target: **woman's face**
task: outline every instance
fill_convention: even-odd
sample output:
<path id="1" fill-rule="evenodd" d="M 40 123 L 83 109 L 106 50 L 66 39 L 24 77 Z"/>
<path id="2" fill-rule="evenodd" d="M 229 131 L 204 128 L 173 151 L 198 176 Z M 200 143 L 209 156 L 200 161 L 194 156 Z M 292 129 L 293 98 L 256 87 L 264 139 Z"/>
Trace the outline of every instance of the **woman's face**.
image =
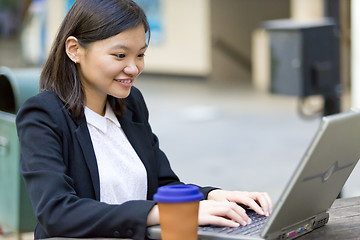
<path id="1" fill-rule="evenodd" d="M 81 47 L 79 51 L 78 68 L 81 81 L 84 89 L 86 105 L 91 101 L 93 103 L 96 101 L 102 104 L 105 103 L 108 94 L 117 98 L 126 98 L 129 94 L 135 79 L 143 70 L 144 66 L 144 54 L 147 48 L 145 32 L 142 24 L 134 28 L 129 29 L 109 38 L 91 43 L 86 49 Z"/>

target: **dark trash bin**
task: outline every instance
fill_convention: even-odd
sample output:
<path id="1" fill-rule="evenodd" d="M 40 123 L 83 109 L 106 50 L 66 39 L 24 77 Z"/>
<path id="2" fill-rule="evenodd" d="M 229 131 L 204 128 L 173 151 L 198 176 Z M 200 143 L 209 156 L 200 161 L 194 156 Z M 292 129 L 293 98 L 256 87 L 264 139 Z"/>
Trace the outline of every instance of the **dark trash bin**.
<path id="1" fill-rule="evenodd" d="M 20 148 L 15 123 L 16 114 L 22 104 L 30 97 L 37 94 L 39 86 L 40 69 L 10 69 L 6 67 L 0 67 L 0 224 L 4 228 L 18 233 L 29 232 L 33 231 L 36 224 L 36 220 L 21 176 L 19 170 Z"/>
<path id="2" fill-rule="evenodd" d="M 281 20 L 275 20 L 264 22 L 264 26 L 270 37 L 271 61 L 271 91 L 275 93 L 303 97 L 322 94 L 332 93 L 340 85 L 339 64 L 339 37 L 337 31 L 337 27 L 331 19 L 325 19 L 314 22 L 301 22 L 290 19 L 283 19 Z"/>
<path id="3" fill-rule="evenodd" d="M 271 92 L 278 94 L 282 94 L 296 96 L 301 100 L 298 109 L 301 116 L 308 117 L 313 117 L 322 112 L 323 116 L 334 114 L 340 112 L 342 88 L 340 80 L 340 41 L 338 28 L 333 19 L 326 18 L 312 22 L 302 22 L 292 19 L 274 20 L 265 22 L 264 27 L 269 34 L 270 38 L 271 72 Z M 305 108 L 306 97 L 320 95 L 323 99 L 323 106 L 317 111 L 311 110 L 312 114 L 305 114 Z"/>

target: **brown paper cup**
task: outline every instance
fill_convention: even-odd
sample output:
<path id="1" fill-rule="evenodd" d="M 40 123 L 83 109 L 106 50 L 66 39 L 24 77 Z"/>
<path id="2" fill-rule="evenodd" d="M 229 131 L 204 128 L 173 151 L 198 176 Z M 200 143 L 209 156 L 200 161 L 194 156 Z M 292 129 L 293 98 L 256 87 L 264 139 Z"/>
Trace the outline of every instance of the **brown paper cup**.
<path id="1" fill-rule="evenodd" d="M 162 240 L 197 240 L 198 221 L 198 217 L 199 201 L 194 202 L 178 203 L 158 203 L 159 207 L 160 216 L 160 220 L 161 234 Z"/>
<path id="2" fill-rule="evenodd" d="M 199 201 L 203 199 L 203 195 L 197 186 L 189 185 L 172 185 L 170 186 L 166 186 L 160 187 L 154 196 L 154 200 L 157 201 L 159 208 L 160 222 L 161 234 L 162 240 L 197 240 L 199 205 Z"/>

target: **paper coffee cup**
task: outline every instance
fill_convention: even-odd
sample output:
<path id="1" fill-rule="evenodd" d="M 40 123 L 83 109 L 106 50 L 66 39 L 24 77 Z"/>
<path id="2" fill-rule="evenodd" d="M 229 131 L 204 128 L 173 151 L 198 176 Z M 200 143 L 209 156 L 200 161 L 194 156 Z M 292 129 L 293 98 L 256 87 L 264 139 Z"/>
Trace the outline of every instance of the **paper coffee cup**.
<path id="1" fill-rule="evenodd" d="M 197 240 L 198 221 L 199 201 L 203 199 L 203 194 L 200 192 L 198 187 L 191 185 L 172 185 L 160 187 L 154 196 L 154 200 L 157 201 L 159 208 L 161 234 L 162 240 Z"/>

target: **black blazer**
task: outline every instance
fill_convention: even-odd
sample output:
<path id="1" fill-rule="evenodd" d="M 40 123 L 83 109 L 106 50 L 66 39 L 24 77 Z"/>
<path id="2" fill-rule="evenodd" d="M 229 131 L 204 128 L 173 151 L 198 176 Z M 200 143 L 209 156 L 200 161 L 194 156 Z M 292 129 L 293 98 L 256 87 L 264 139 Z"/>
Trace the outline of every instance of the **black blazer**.
<path id="1" fill-rule="evenodd" d="M 148 183 L 147 200 L 128 201 L 120 205 L 111 205 L 100 202 L 99 176 L 96 159 L 85 117 L 73 118 L 62 102 L 54 92 L 45 91 L 30 99 L 23 105 L 18 113 L 16 122 L 21 149 L 20 169 L 38 222 L 35 232 L 35 238 L 62 237 L 114 237 L 140 239 L 146 239 L 146 223 L 148 213 L 154 205 L 153 196 L 159 186 L 171 184 L 182 184 L 171 168 L 166 156 L 160 149 L 157 137 L 153 134 L 148 121 L 148 111 L 144 100 L 139 90 L 133 87 L 127 100 L 127 110 L 124 115 L 117 117 L 127 137 L 142 161 L 147 171 Z M 208 192 L 214 188 L 206 187 L 200 189 L 206 199 Z"/>

